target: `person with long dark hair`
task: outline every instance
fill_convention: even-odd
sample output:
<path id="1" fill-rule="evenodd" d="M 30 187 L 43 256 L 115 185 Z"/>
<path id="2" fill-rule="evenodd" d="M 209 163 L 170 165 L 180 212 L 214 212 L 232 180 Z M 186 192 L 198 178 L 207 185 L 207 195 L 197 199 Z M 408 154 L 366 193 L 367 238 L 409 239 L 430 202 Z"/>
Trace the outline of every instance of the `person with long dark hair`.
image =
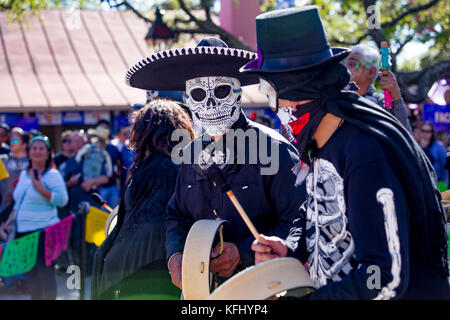
<path id="1" fill-rule="evenodd" d="M 436 135 L 434 125 L 429 121 L 425 121 L 421 126 L 421 135 L 420 144 L 433 166 L 435 170 L 438 181 L 442 181 L 444 184 L 448 184 L 448 173 L 445 168 L 446 162 L 446 151 L 442 144 L 440 144 L 436 138 Z"/>
<path id="2" fill-rule="evenodd" d="M 59 222 L 57 207 L 61 207 L 67 204 L 68 198 L 67 190 L 64 182 L 59 172 L 53 168 L 50 142 L 46 136 L 36 136 L 31 140 L 29 150 L 29 164 L 28 169 L 21 172 L 18 182 L 13 194 L 15 204 L 7 222 L 2 227 L 8 227 L 9 221 L 15 217 L 17 230 L 16 239 L 37 231 L 42 231 L 47 227 Z M 57 288 L 54 265 L 48 266 L 45 265 L 44 245 L 45 237 L 45 232 L 40 233 L 36 265 L 27 275 L 27 281 L 29 292 L 33 300 L 56 300 Z"/>
<path id="3" fill-rule="evenodd" d="M 121 195 L 116 226 L 96 252 L 94 260 L 94 276 L 92 286 L 92 299 L 122 299 L 126 298 L 147 299 L 179 299 L 181 293 L 179 289 L 172 285 L 165 261 L 166 256 L 165 243 L 165 214 L 166 206 L 173 194 L 179 168 L 171 161 L 171 154 L 178 141 L 171 141 L 172 133 L 178 129 L 183 129 L 190 139 L 194 138 L 193 128 L 189 116 L 177 103 L 163 99 L 158 99 L 150 102 L 132 115 L 133 124 L 131 129 L 130 146 L 136 153 L 133 166 L 129 170 L 128 179 L 126 186 Z"/>

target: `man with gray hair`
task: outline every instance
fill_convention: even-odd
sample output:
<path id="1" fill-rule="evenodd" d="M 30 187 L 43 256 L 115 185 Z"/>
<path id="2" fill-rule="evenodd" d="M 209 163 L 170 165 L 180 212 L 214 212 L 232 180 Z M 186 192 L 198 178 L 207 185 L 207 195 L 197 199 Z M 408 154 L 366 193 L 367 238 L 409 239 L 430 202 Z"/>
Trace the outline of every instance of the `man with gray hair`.
<path id="1" fill-rule="evenodd" d="M 401 93 L 394 73 L 390 71 L 379 72 L 380 56 L 378 50 L 363 44 L 359 44 L 351 48 L 352 51 L 344 61 L 345 65 L 351 74 L 351 80 L 360 88 L 356 91 L 359 95 L 368 99 L 384 108 L 384 93 L 376 91 L 373 83 L 380 75 L 381 87 L 390 91 L 392 98 L 392 109 L 385 109 L 393 114 L 404 126 L 411 134 L 412 132 L 408 119 L 406 106 L 401 96 Z"/>

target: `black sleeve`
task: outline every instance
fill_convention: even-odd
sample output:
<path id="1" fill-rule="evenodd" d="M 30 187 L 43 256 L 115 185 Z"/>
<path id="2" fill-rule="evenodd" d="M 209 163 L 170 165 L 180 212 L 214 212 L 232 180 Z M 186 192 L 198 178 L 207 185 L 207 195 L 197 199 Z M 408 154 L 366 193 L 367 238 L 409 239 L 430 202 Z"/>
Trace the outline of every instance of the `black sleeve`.
<path id="1" fill-rule="evenodd" d="M 166 213 L 167 213 L 166 220 L 166 259 L 167 261 L 174 253 L 183 252 L 185 241 L 191 227 L 195 221 L 187 208 L 186 208 L 182 197 L 185 192 L 181 192 L 186 185 L 184 177 L 186 169 L 185 165 L 182 165 L 178 175 L 175 187 L 175 191 L 170 200 L 167 206 Z"/>
<path id="2" fill-rule="evenodd" d="M 279 153 L 279 167 L 276 174 L 264 176 L 264 183 L 267 195 L 270 199 L 274 214 L 274 219 L 273 226 L 269 231 L 265 232 L 265 236 L 276 236 L 280 238 L 285 239 L 289 233 L 289 231 L 293 226 L 293 221 L 298 218 L 300 205 L 304 201 L 305 193 L 302 192 L 302 187 L 295 187 L 295 183 L 296 177 L 292 171 L 292 169 L 298 160 L 297 152 L 289 145 L 280 144 Z M 254 265 L 254 253 L 251 249 L 252 242 L 255 240 L 252 235 L 238 242 L 237 245 L 241 254 L 241 259 L 244 265 L 249 266 Z"/>
<path id="3" fill-rule="evenodd" d="M 299 217 L 299 209 L 301 205 L 305 200 L 306 194 L 303 190 L 303 186 L 295 186 L 296 177 L 292 170 L 299 159 L 296 153 L 291 150 L 290 146 L 287 147 L 283 145 L 280 149 L 280 167 L 278 173 L 269 177 L 270 181 L 270 196 L 273 208 L 277 214 L 277 222 L 275 226 L 267 235 L 272 236 L 276 236 L 282 238 L 286 238 L 290 230 L 293 226 L 293 221 Z"/>
<path id="4" fill-rule="evenodd" d="M 306 222 L 306 199 L 300 208 L 298 217 L 293 221 L 293 226 L 290 230 L 288 236 L 285 241 L 288 251 L 287 256 L 296 258 L 304 264 L 306 263 L 308 256 L 307 257 L 306 242 L 305 232 Z M 305 188 L 305 184 L 302 184 L 303 188 Z"/>
<path id="5" fill-rule="evenodd" d="M 398 99 L 400 100 L 396 100 L 392 101 L 392 112 L 393 114 L 408 131 L 411 135 L 412 134 L 412 130 L 409 121 L 408 117 L 407 108 L 402 98 Z"/>
<path id="6" fill-rule="evenodd" d="M 409 277 L 409 223 L 408 212 L 405 195 L 393 170 L 386 160 L 381 159 L 362 164 L 350 172 L 344 178 L 344 184 L 347 208 L 348 228 L 353 238 L 356 267 L 339 281 L 331 282 L 319 289 L 308 298 L 313 299 L 392 299 L 401 297 L 408 287 Z"/>

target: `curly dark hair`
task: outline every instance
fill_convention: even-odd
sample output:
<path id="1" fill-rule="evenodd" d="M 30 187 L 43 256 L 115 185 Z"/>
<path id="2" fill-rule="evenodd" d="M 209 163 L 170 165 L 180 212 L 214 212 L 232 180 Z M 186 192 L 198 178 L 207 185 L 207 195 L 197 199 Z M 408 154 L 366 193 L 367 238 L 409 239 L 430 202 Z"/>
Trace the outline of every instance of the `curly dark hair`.
<path id="1" fill-rule="evenodd" d="M 173 148 L 179 141 L 171 141 L 171 136 L 174 130 L 179 129 L 186 129 L 191 139 L 194 139 L 194 132 L 192 123 L 189 116 L 179 104 L 173 101 L 165 99 L 154 99 L 149 102 L 142 108 L 134 112 L 131 117 L 133 122 L 131 129 L 131 134 L 129 144 L 130 148 L 136 152 L 136 156 L 132 167 L 129 172 L 129 177 L 131 177 L 147 157 L 155 153 L 159 152 L 166 156 L 170 157 Z"/>

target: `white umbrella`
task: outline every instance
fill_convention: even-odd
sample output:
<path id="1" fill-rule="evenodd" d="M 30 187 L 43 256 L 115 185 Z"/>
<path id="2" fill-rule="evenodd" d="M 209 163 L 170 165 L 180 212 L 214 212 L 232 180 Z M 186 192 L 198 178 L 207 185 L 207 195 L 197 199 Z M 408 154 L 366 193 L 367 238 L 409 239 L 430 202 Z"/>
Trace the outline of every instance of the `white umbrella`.
<path id="1" fill-rule="evenodd" d="M 450 78 L 445 78 L 447 79 L 442 79 L 435 82 L 428 93 L 428 97 L 436 104 L 441 105 L 446 105 L 447 103 L 445 99 L 445 93 L 449 88 L 450 90 Z"/>

